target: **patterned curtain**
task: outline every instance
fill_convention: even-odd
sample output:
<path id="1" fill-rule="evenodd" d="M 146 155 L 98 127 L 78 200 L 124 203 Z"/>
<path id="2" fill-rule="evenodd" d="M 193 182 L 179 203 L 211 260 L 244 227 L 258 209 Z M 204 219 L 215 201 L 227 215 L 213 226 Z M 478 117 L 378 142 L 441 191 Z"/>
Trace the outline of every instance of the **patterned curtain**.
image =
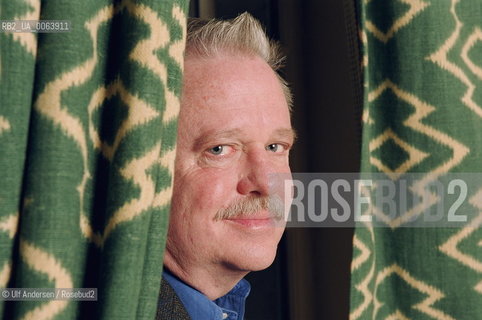
<path id="1" fill-rule="evenodd" d="M 381 172 L 393 178 L 395 173 L 418 172 L 423 176 L 442 177 L 454 172 L 480 173 L 482 169 L 482 1 L 476 0 L 359 0 L 365 88 L 362 172 Z M 456 228 L 402 228 L 396 223 L 386 228 L 360 227 L 355 231 L 352 270 L 351 303 L 350 319 L 414 319 L 469 320 L 482 319 L 482 187 L 468 192 L 466 212 L 473 217 L 463 226 Z M 383 209 L 371 207 L 372 212 Z M 413 214 L 418 215 L 421 211 L 413 210 Z"/>
<path id="2" fill-rule="evenodd" d="M 161 277 L 163 252 L 170 199 L 183 64 L 187 0 L 125 0 L 119 1 L 97 0 L 68 1 L 10 0 L 1 2 L 0 20 L 70 20 L 70 32 L 54 33 L 0 33 L 0 288 L 98 288 L 98 302 L 84 302 L 69 300 L 54 300 L 11 302 L 0 301 L 0 314 L 6 319 L 154 319 Z"/>

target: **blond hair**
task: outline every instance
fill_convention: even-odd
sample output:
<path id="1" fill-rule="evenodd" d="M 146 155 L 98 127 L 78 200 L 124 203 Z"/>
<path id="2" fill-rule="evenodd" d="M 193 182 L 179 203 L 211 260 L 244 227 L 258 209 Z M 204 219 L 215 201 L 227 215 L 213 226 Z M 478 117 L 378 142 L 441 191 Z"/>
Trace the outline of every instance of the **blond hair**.
<path id="1" fill-rule="evenodd" d="M 186 59 L 193 57 L 212 57 L 222 53 L 230 53 L 237 54 L 254 55 L 258 56 L 266 62 L 276 74 L 279 80 L 290 110 L 292 105 L 292 95 L 286 81 L 279 75 L 278 70 L 283 66 L 284 58 L 280 51 L 279 45 L 275 42 L 270 40 L 259 22 L 253 17 L 249 13 L 245 12 L 233 19 L 229 20 L 205 20 L 197 18 L 189 18 L 187 28 Z"/>

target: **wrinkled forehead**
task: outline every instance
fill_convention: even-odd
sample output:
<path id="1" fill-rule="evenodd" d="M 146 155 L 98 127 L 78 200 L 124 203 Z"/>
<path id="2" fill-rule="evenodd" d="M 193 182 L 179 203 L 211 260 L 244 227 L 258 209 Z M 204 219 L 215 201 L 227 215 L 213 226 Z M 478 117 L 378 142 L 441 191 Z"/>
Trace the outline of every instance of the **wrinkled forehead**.
<path id="1" fill-rule="evenodd" d="M 222 128 L 226 130 L 244 128 L 273 130 L 281 128 L 291 128 L 289 109 L 282 89 L 275 73 L 262 59 L 254 56 L 218 56 L 211 58 L 189 58 L 185 63 L 184 85 L 182 94 L 180 120 L 181 131 L 187 131 L 192 132 L 202 130 L 212 130 L 218 128 Z"/>
<path id="2" fill-rule="evenodd" d="M 263 95 L 272 95 L 271 103 L 286 104 L 286 101 L 281 102 L 275 100 L 281 96 L 285 96 L 283 90 L 276 74 L 263 59 L 258 56 L 237 54 L 233 55 L 229 54 L 219 54 L 212 57 L 192 57 L 185 60 L 185 65 L 182 98 L 183 105 L 189 105 L 194 98 L 199 104 L 214 97 L 219 99 L 242 98 L 243 95 L 250 97 L 256 98 Z M 270 100 L 268 96 L 267 102 Z"/>

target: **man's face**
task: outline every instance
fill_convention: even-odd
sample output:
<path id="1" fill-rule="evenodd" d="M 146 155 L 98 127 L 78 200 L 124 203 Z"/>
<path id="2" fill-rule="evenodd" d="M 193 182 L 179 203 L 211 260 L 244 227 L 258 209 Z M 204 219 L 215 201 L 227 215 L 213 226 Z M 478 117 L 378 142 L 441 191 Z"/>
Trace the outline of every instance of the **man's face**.
<path id="1" fill-rule="evenodd" d="M 293 135 L 287 103 L 277 77 L 267 64 L 258 57 L 222 55 L 210 58 L 190 58 L 185 62 L 184 85 L 179 118 L 177 153 L 174 180 L 174 188 L 166 254 L 167 260 L 174 261 L 184 272 L 201 267 L 210 270 L 230 270 L 234 272 L 245 272 L 264 269 L 272 263 L 283 228 L 274 226 L 267 209 L 257 209 L 250 215 L 240 212 L 228 219 L 215 219 L 218 212 L 244 200 L 265 198 L 271 195 L 270 173 L 289 173 L 288 152 L 293 142 Z"/>

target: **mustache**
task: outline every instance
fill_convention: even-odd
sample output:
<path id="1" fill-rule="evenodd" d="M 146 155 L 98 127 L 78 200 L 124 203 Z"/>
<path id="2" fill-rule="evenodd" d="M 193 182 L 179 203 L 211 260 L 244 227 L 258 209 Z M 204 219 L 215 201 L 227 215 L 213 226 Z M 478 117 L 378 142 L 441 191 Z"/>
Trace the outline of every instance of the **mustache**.
<path id="1" fill-rule="evenodd" d="M 262 210 L 270 212 L 272 218 L 276 220 L 280 220 L 284 219 L 284 204 L 281 198 L 277 195 L 269 195 L 271 196 L 257 197 L 251 197 L 238 200 L 232 203 L 226 208 L 221 208 L 216 214 L 214 220 L 216 221 L 226 219 L 231 219 L 239 216 L 248 217 L 257 213 Z"/>

